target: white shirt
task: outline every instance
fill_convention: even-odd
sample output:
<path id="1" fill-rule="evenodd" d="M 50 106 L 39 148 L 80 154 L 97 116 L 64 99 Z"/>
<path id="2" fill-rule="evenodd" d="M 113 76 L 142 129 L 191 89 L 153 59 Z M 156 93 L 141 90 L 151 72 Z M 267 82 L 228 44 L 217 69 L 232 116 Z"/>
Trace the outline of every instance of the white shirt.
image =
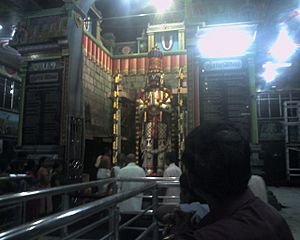
<path id="1" fill-rule="evenodd" d="M 112 173 L 113 177 L 118 177 L 120 170 L 121 169 L 120 166 L 114 166 L 112 169 Z"/>
<path id="2" fill-rule="evenodd" d="M 97 178 L 98 180 L 102 179 L 109 178 L 111 173 L 109 169 L 101 168 L 100 167 L 97 171 Z"/>
<path id="3" fill-rule="evenodd" d="M 180 195 L 180 187 L 174 186 L 176 187 L 168 187 L 166 191 L 166 196 L 175 196 L 179 198 L 174 199 L 164 199 L 165 204 L 166 203 L 179 204 L 180 200 L 179 197 Z M 166 169 L 163 176 L 166 177 L 180 177 L 182 173 L 181 169 L 178 166 L 177 167 L 175 163 L 171 163 Z"/>
<path id="4" fill-rule="evenodd" d="M 97 178 L 98 180 L 105 179 L 110 177 L 110 173 L 111 174 L 109 169 L 101 168 L 99 168 L 97 172 Z M 109 184 L 108 183 L 106 184 L 102 184 L 98 186 L 98 193 L 101 194 L 105 194 L 107 193 L 107 189 Z"/>
<path id="5" fill-rule="evenodd" d="M 146 175 L 144 170 L 140 167 L 134 163 L 130 163 L 125 167 L 120 169 L 118 177 L 121 178 L 141 177 L 145 177 Z M 128 211 L 137 211 L 141 210 L 142 206 L 142 194 L 135 197 L 133 197 L 119 204 L 119 207 L 121 212 Z M 120 182 L 119 189 L 123 192 L 131 190 L 144 184 L 143 182 L 139 182 L 132 181 L 128 182 Z"/>

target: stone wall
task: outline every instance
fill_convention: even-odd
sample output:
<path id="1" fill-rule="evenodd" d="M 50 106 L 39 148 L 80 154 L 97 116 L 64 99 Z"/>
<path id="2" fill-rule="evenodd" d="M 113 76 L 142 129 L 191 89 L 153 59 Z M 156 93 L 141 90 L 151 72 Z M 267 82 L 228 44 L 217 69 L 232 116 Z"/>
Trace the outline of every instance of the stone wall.
<path id="1" fill-rule="evenodd" d="M 92 139 L 96 137 L 112 137 L 112 101 L 110 97 L 112 89 L 112 77 L 110 73 L 105 71 L 99 67 L 96 63 L 90 60 L 84 56 L 83 63 L 83 70 L 82 74 L 83 84 L 83 88 L 85 99 L 85 108 L 86 134 L 86 139 Z"/>

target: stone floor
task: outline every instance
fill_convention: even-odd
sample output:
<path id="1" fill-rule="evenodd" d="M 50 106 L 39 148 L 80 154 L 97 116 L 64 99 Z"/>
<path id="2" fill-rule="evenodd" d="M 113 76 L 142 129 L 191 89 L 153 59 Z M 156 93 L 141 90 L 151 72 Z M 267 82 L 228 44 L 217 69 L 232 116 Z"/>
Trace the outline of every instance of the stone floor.
<path id="1" fill-rule="evenodd" d="M 300 188 L 292 187 L 269 187 L 269 190 L 271 190 L 277 198 L 280 203 L 287 208 L 284 208 L 280 211 L 281 215 L 285 218 L 291 229 L 295 240 L 300 240 Z"/>

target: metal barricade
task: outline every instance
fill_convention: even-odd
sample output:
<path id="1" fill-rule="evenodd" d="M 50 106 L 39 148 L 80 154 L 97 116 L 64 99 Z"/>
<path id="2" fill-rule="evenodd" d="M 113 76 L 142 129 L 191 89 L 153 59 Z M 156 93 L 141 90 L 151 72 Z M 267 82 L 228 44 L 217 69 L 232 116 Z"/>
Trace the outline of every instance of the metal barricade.
<path id="1" fill-rule="evenodd" d="M 20 202 L 21 203 L 12 204 L 2 207 L 0 205 L 0 229 L 6 229 L 22 224 L 24 219 L 23 220 L 24 212 L 24 203 Z M 5 186 L 1 191 L 1 192 L 3 197 L 3 193 L 2 191 L 8 191 L 10 192 L 6 194 L 25 191 L 27 189 L 28 183 L 27 181 L 31 181 L 32 177 L 25 174 L 9 174 L 9 175 L 1 177 L 0 178 L 0 182 L 1 186 Z M 0 197 L 1 199 L 1 194 Z"/>
<path id="2" fill-rule="evenodd" d="M 117 204 L 123 201 L 139 194 L 143 192 L 148 190 L 152 190 L 156 187 L 156 183 L 147 183 L 147 184 L 127 192 L 123 192 L 112 195 L 99 200 L 94 201 L 75 208 L 51 215 L 28 224 L 25 224 L 7 231 L 0 234 L 0 239 L 34 239 L 47 234 L 56 230 L 61 229 L 72 224 L 90 216 L 96 213 L 109 208 L 116 208 Z M 109 220 L 109 215 L 103 218 L 105 219 L 101 219 L 96 223 L 94 223 L 71 233 L 71 234 L 63 237 L 62 239 L 73 239 L 85 233 L 93 227 L 93 228 L 104 222 Z M 110 231 L 104 236 L 100 239 L 117 239 L 118 228 L 113 230 L 115 231 Z M 115 212 L 114 215 L 115 223 L 118 222 L 118 212 Z M 114 226 L 115 229 L 118 226 Z"/>
<path id="3" fill-rule="evenodd" d="M 139 196 L 146 200 L 152 200 L 152 204 L 141 211 L 133 212 L 126 212 L 128 213 L 135 214 L 135 216 L 127 222 L 120 226 L 119 231 L 126 230 L 126 229 L 140 231 L 144 231 L 137 239 L 143 239 L 148 233 L 152 231 L 153 233 L 152 240 L 159 239 L 159 232 L 164 229 L 160 229 L 157 223 L 157 219 L 155 218 L 155 214 L 157 210 L 160 205 L 170 205 L 163 200 L 173 199 L 172 200 L 176 199 L 179 204 L 179 196 L 168 196 L 163 193 L 162 195 L 161 189 L 165 189 L 169 187 L 174 187 L 179 188 L 179 178 L 173 177 L 140 177 L 138 178 L 122 178 L 117 180 L 123 182 L 132 182 L 130 181 L 139 182 L 156 182 L 156 188 L 150 192 L 148 192 L 143 196 Z M 152 223 L 147 227 L 128 226 L 132 223 L 137 219 L 144 215 L 152 215 Z"/>
<path id="4" fill-rule="evenodd" d="M 78 192 L 84 189 L 95 187 L 97 187 L 102 184 L 116 182 L 116 178 L 108 178 L 108 179 L 93 181 L 85 183 L 81 183 L 62 186 L 52 188 L 40 189 L 33 191 L 29 191 L 10 194 L 2 195 L 0 197 L 0 212 L 2 217 L 9 215 L 15 219 L 9 224 L 2 225 L 1 230 L 5 229 L 25 223 L 27 218 L 26 213 L 26 209 L 28 201 L 44 199 L 42 198 L 58 195 L 62 195 L 61 202 L 61 210 L 65 210 L 69 209 L 70 197 L 70 193 Z M 11 178 L 4 178 L 1 180 L 6 180 Z M 8 215 L 4 213 L 10 211 Z M 39 206 L 33 206 L 36 208 Z M 16 179 L 21 179 L 19 178 L 13 178 Z M 21 178 L 24 179 L 24 177 Z"/>
<path id="5" fill-rule="evenodd" d="M 154 215 L 159 205 L 164 204 L 163 199 L 170 198 L 179 198 L 179 196 L 158 196 L 158 190 L 161 188 L 179 186 L 178 178 L 170 178 L 146 177 L 144 178 L 108 179 L 53 188 L 36 191 L 19 193 L 5 196 L 0 196 L 0 206 L 4 206 L 10 204 L 19 204 L 26 201 L 51 195 L 63 194 L 64 211 L 60 212 L 14 228 L 0 234 L 0 239 L 32 239 L 51 234 L 55 236 L 59 235 L 60 239 L 74 239 L 87 233 L 104 224 L 108 224 L 107 231 L 100 239 L 106 239 L 115 240 L 119 239 L 120 230 L 130 229 L 141 232 L 136 239 L 145 239 L 152 231 L 152 240 L 159 239 L 159 230 L 157 222 Z M 146 183 L 142 186 L 127 192 L 114 193 L 113 195 L 76 207 L 68 209 L 69 197 L 69 193 L 89 187 L 93 187 L 98 185 L 118 181 L 127 181 L 144 182 Z M 141 195 L 139 194 L 144 193 L 143 198 L 151 200 L 151 204 L 141 211 L 135 212 L 133 217 L 120 225 L 120 213 L 117 205 L 121 202 L 132 197 Z M 130 225 L 145 215 L 152 215 L 152 223 L 145 227 L 135 227 Z M 84 219 L 88 219 L 94 215 L 106 211 L 102 217 L 92 222 L 90 222 L 86 225 L 80 225 L 79 229 L 71 227 Z"/>

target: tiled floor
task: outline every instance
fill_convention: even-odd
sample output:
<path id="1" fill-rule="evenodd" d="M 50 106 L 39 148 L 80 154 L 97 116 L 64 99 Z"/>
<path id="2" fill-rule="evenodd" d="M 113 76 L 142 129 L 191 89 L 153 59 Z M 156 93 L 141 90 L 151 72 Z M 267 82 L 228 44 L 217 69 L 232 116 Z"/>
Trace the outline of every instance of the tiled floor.
<path id="1" fill-rule="evenodd" d="M 300 188 L 290 187 L 269 187 L 269 191 L 270 190 L 274 193 L 278 200 L 282 205 L 286 206 L 286 208 L 283 208 L 280 212 L 284 218 L 285 218 L 289 225 L 292 231 L 295 240 L 300 240 Z"/>

